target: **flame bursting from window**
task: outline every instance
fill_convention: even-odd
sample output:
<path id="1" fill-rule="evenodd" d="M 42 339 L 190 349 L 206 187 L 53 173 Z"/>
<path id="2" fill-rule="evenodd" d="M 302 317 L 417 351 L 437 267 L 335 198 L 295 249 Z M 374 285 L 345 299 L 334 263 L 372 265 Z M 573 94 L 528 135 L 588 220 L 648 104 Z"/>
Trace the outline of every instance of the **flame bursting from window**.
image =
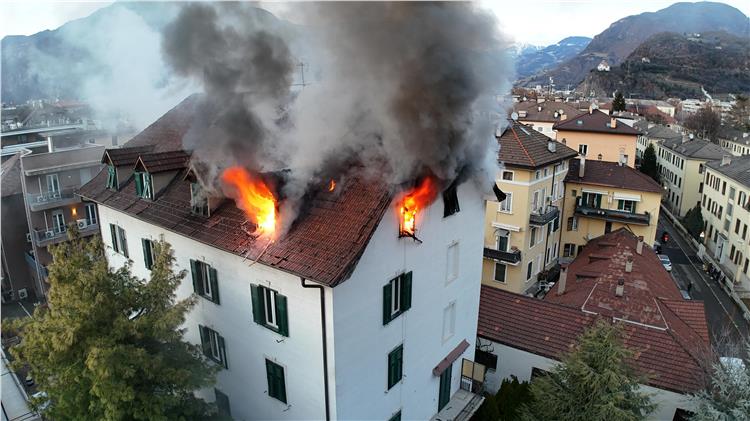
<path id="1" fill-rule="evenodd" d="M 416 232 L 416 218 L 417 212 L 430 204 L 435 198 L 437 194 L 437 184 L 435 179 L 431 177 L 425 177 L 418 186 L 407 192 L 405 194 L 399 205 L 400 220 L 399 227 L 399 234 L 405 236 L 415 236 Z"/>
<path id="2" fill-rule="evenodd" d="M 237 166 L 233 166 L 224 171 L 221 178 L 224 183 L 234 188 L 235 192 L 235 200 L 239 208 L 243 210 L 250 221 L 256 225 L 256 232 L 263 236 L 273 234 L 276 226 L 276 200 L 273 194 L 267 185 L 257 176 L 248 172 L 245 168 Z"/>
<path id="3" fill-rule="evenodd" d="M 335 180 L 333 179 L 331 179 L 329 184 L 328 189 L 329 192 L 333 192 L 335 190 L 336 184 Z"/>

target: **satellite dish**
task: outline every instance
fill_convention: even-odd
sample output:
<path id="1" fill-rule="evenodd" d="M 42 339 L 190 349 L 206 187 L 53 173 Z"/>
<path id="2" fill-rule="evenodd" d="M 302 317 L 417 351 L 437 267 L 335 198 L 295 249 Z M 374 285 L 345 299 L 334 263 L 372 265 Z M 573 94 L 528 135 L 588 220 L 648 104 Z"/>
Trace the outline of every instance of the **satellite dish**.
<path id="1" fill-rule="evenodd" d="M 517 121 L 518 119 L 518 114 L 517 112 L 513 112 L 511 115 L 511 117 L 513 121 Z"/>

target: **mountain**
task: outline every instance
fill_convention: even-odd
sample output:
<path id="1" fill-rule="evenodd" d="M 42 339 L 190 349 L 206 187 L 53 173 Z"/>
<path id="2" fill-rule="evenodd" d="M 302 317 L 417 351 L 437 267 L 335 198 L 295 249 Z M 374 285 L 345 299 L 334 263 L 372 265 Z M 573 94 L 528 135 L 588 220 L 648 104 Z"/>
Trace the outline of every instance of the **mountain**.
<path id="1" fill-rule="evenodd" d="M 618 89 L 625 94 L 637 94 L 641 97 L 659 98 L 670 97 L 702 97 L 702 88 L 711 93 L 729 93 L 750 92 L 750 40 L 746 37 L 739 37 L 723 32 L 706 32 L 699 35 L 691 34 L 663 33 L 652 36 L 634 50 L 623 63 L 607 72 L 590 71 L 579 88 L 583 93 L 593 91 L 602 96 L 608 96 Z"/>
<path id="2" fill-rule="evenodd" d="M 582 81 L 591 69 L 595 68 L 602 60 L 607 60 L 611 66 L 619 64 L 640 45 L 650 37 L 660 32 L 697 33 L 719 31 L 746 38 L 750 35 L 750 20 L 739 10 L 723 3 L 707 2 L 690 3 L 680 2 L 656 12 L 644 13 L 623 18 L 614 23 L 607 29 L 593 38 L 586 48 L 574 57 L 562 63 L 552 70 L 519 81 L 520 84 L 528 86 L 547 82 L 550 76 L 554 78 L 555 83 L 559 86 L 570 84 L 576 85 Z"/>
<path id="3" fill-rule="evenodd" d="M 524 78 L 552 68 L 577 54 L 585 48 L 591 40 L 591 38 L 579 36 L 572 36 L 564 39 L 555 44 L 544 47 L 525 45 L 520 49 L 516 55 L 516 74 L 517 78 Z"/>

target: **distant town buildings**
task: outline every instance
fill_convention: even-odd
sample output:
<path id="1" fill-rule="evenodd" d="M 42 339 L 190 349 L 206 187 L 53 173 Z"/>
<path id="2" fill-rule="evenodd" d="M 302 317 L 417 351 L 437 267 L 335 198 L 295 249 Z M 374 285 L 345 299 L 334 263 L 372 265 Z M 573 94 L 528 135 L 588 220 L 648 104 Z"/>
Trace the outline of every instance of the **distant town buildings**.
<path id="1" fill-rule="evenodd" d="M 597 71 L 602 72 L 609 72 L 610 70 L 610 66 L 606 60 L 602 60 L 597 66 Z"/>

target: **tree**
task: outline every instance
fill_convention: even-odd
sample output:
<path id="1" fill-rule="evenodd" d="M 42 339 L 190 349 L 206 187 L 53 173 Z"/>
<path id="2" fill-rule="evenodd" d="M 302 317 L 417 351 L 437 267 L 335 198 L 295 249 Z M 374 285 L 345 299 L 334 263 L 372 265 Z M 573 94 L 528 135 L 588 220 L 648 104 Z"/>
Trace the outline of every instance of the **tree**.
<path id="1" fill-rule="evenodd" d="M 750 421 L 750 342 L 744 346 L 748 357 L 744 360 L 737 358 L 722 358 L 713 363 L 709 383 L 706 389 L 692 396 L 691 400 L 694 404 L 696 409 L 693 416 L 689 419 L 696 421 Z"/>
<path id="2" fill-rule="evenodd" d="M 495 397 L 495 400 L 500 414 L 499 421 L 513 421 L 518 419 L 520 406 L 530 400 L 529 385 L 528 381 L 520 382 L 516 376 L 511 376 L 511 379 L 504 379 Z"/>
<path id="3" fill-rule="evenodd" d="M 37 308 L 33 316 L 20 323 L 22 342 L 10 349 L 18 364 L 27 365 L 40 390 L 46 392 L 50 405 L 43 411 L 49 418 L 57 420 L 84 419 L 121 420 L 205 419 L 214 407 L 194 395 L 195 390 L 213 384 L 217 368 L 203 357 L 200 348 L 183 341 L 183 331 L 179 327 L 184 323 L 186 314 L 195 302 L 194 298 L 175 301 L 175 291 L 186 272 L 173 273 L 172 268 L 175 259 L 170 246 L 163 242 L 155 243 L 155 262 L 148 282 L 130 275 L 130 264 L 116 270 L 110 269 L 104 257 L 102 242 L 98 237 L 86 242 L 75 231 L 70 234 L 70 241 L 51 248 L 53 261 L 49 268 L 50 287 L 47 308 Z"/>
<path id="4" fill-rule="evenodd" d="M 714 111 L 712 107 L 707 105 L 698 110 L 697 112 L 687 117 L 684 124 L 685 127 L 690 130 L 698 136 L 705 139 L 715 141 L 717 135 L 721 124 L 721 117 L 719 113 Z"/>
<path id="5" fill-rule="evenodd" d="M 750 129 L 750 97 L 740 94 L 735 97 L 735 101 L 730 112 L 730 123 L 738 129 L 746 131 Z"/>
<path id="6" fill-rule="evenodd" d="M 600 319 L 596 324 L 582 334 L 575 348 L 562 358 L 562 362 L 554 367 L 548 374 L 535 378 L 530 384 L 531 402 L 522 407 L 522 420 L 567 420 L 572 421 L 605 420 L 619 421 L 642 420 L 656 407 L 651 403 L 650 396 L 640 391 L 640 384 L 642 380 L 627 361 L 634 355 L 622 344 L 622 331 L 620 325 L 611 324 Z"/>
<path id="7" fill-rule="evenodd" d="M 657 164 L 657 160 L 655 150 L 653 144 L 649 144 L 645 150 L 642 159 L 639 169 L 642 173 L 646 174 L 658 183 L 660 183 L 660 177 L 658 171 Z"/>
<path id="8" fill-rule="evenodd" d="M 704 221 L 701 213 L 700 202 L 695 207 L 690 209 L 686 214 L 683 219 L 683 224 L 689 233 L 697 240 L 700 238 L 700 234 L 703 230 Z"/>
<path id="9" fill-rule="evenodd" d="M 612 103 L 612 110 L 616 112 L 623 111 L 627 110 L 626 109 L 626 103 L 624 97 L 622 93 L 618 91 L 615 95 L 614 99 Z"/>
<path id="10" fill-rule="evenodd" d="M 485 400 L 472 418 L 472 421 L 498 421 L 500 414 L 497 403 L 495 399 L 495 395 L 489 393 L 485 393 Z"/>

